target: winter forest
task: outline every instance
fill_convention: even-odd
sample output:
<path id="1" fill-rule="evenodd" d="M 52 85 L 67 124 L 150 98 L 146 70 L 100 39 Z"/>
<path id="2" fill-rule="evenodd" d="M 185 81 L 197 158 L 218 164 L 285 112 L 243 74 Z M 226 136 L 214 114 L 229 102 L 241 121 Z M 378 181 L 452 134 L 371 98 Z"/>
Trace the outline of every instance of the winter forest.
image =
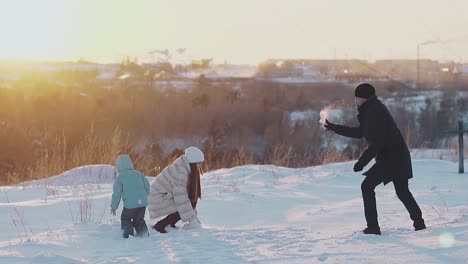
<path id="1" fill-rule="evenodd" d="M 14 89 L 1 89 L 1 129 L 0 140 L 2 147 L 0 167 L 3 185 L 55 175 L 75 167 L 90 164 L 110 164 L 118 153 L 130 153 L 136 161 L 136 167 L 149 175 L 157 175 L 157 168 L 165 168 L 186 145 L 200 145 L 207 155 L 206 170 L 210 170 L 247 164 L 270 164 L 289 167 L 304 167 L 354 159 L 358 156 L 363 147 L 360 141 L 341 139 L 325 133 L 319 121 L 319 112 L 324 108 L 331 105 L 331 119 L 339 124 L 356 125 L 357 110 L 352 102 L 354 82 L 290 83 L 251 78 L 221 78 L 211 79 L 202 75 L 190 81 L 191 89 L 177 89 L 177 80 L 158 82 L 144 80 L 145 76 L 111 80 L 96 80 L 96 71 L 63 70 L 50 73 L 33 72 L 24 74 L 14 84 Z M 378 95 L 388 106 L 411 148 L 422 149 L 432 148 L 456 151 L 456 135 L 445 132 L 456 129 L 458 120 L 467 120 L 468 90 L 452 89 L 412 89 L 399 82 L 390 80 L 377 82 Z M 118 72 L 147 72 L 143 66 L 121 64 Z"/>

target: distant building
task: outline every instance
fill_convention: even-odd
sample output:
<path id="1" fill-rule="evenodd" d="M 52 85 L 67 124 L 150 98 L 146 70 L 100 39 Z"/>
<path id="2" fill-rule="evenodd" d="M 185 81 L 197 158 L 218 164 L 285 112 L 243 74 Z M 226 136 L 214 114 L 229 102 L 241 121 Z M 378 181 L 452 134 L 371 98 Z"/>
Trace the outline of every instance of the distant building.
<path id="1" fill-rule="evenodd" d="M 452 72 L 454 76 L 455 81 L 454 81 L 456 86 L 458 86 L 458 88 L 464 88 L 468 87 L 468 65 L 461 65 L 454 67 L 454 68 Z"/>
<path id="2" fill-rule="evenodd" d="M 392 79 L 411 81 L 417 83 L 431 86 L 436 84 L 438 80 L 440 72 L 440 67 L 438 62 L 433 60 L 426 59 L 414 60 L 403 59 L 399 60 L 377 60 L 374 65 L 376 70 L 382 75 L 384 75 Z M 418 78 L 418 70 L 419 72 L 419 81 Z"/>

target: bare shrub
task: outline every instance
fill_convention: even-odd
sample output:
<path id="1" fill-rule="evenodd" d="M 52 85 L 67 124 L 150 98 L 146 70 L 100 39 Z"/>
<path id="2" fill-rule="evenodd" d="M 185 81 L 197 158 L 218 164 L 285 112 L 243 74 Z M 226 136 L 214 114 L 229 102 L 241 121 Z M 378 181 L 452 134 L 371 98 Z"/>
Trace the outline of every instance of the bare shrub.
<path id="1" fill-rule="evenodd" d="M 53 187 L 46 187 L 46 196 L 51 196 L 58 195 L 59 193 L 58 189 L 57 189 Z"/>
<path id="2" fill-rule="evenodd" d="M 80 200 L 79 209 L 80 223 L 86 224 L 87 223 L 91 221 L 92 209 L 92 199 L 90 199 L 87 195 L 86 197 Z"/>
<path id="3" fill-rule="evenodd" d="M 236 154 L 234 155 L 231 166 L 240 166 L 244 165 L 253 164 L 254 163 L 252 155 L 250 155 L 244 150 L 246 149 L 240 148 L 242 149 L 238 150 Z"/>
<path id="4" fill-rule="evenodd" d="M 287 147 L 283 145 L 278 144 L 273 147 L 270 151 L 268 156 L 267 163 L 270 164 L 287 167 L 291 165 L 294 159 L 293 149 L 291 146 Z"/>
<path id="5" fill-rule="evenodd" d="M 107 211 L 108 207 L 108 199 L 106 198 L 103 208 L 99 215 L 96 219 L 95 223 L 97 224 L 101 224 L 105 214 L 109 211 Z"/>
<path id="6" fill-rule="evenodd" d="M 20 241 L 30 241 L 34 234 L 31 228 L 28 229 L 26 226 L 25 221 L 24 211 L 21 211 L 16 208 L 12 208 L 14 213 L 11 217 L 14 226 Z"/>
<path id="7" fill-rule="evenodd" d="M 343 153 L 339 152 L 332 148 L 328 149 L 326 149 L 322 154 L 321 158 L 322 160 L 322 164 L 332 163 L 348 161 L 350 160 L 350 157 L 345 153 Z"/>

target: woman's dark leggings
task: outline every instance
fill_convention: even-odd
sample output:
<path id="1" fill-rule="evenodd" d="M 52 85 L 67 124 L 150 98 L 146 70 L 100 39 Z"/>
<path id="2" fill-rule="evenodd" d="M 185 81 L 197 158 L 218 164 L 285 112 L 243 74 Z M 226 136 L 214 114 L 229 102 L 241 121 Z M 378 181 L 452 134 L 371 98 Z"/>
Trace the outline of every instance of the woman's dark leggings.
<path id="1" fill-rule="evenodd" d="M 158 222 L 159 224 L 160 222 L 163 228 L 164 228 L 169 225 L 172 227 L 175 227 L 176 223 L 181 219 L 179 212 L 175 212 L 167 216 L 163 219 Z M 197 202 L 192 202 L 192 206 L 195 210 L 197 203 Z"/>

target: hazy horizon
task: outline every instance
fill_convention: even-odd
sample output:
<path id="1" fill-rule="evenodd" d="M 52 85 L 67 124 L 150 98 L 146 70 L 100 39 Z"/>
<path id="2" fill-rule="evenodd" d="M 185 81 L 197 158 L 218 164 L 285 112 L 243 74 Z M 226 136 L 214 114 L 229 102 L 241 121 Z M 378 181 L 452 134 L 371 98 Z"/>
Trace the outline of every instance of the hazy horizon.
<path id="1" fill-rule="evenodd" d="M 109 64 L 119 64 L 127 58 L 133 60 L 135 57 L 123 57 L 117 61 L 105 61 L 103 62 L 90 60 L 86 58 L 82 57 L 74 59 L 63 60 L 57 59 L 43 59 L 11 57 L 0 57 L 0 63 L 10 62 L 19 63 L 52 63 L 50 64 L 59 63 L 77 63 L 84 62 L 82 63 L 100 64 L 104 65 Z M 268 58 L 255 64 L 251 63 L 237 63 L 226 61 L 229 65 L 237 65 L 249 67 L 256 67 L 263 63 L 267 62 L 270 60 L 278 61 L 295 60 L 315 60 L 320 61 L 333 60 L 333 58 Z M 416 58 L 378 58 L 374 60 L 369 60 L 358 58 L 347 58 L 342 59 L 337 57 L 336 60 L 361 60 L 366 61 L 370 63 L 375 63 L 376 61 L 389 60 L 397 61 L 400 60 L 416 60 Z M 221 65 L 225 62 L 215 60 L 215 58 L 208 58 L 214 61 L 211 65 Z M 153 63 L 157 64 L 159 62 L 143 61 L 137 60 L 138 65 L 142 63 L 149 64 Z M 440 63 L 458 63 L 458 62 L 447 60 L 439 61 L 433 60 Z M 188 61 L 188 63 L 195 62 L 199 61 L 205 58 L 194 58 L 194 61 Z M 467 64 L 468 62 L 463 62 L 460 64 Z M 420 61 L 427 59 L 425 58 L 421 58 Z M 177 66 L 177 63 L 172 64 Z"/>
<path id="2" fill-rule="evenodd" d="M 140 61 L 149 62 L 156 60 L 149 52 L 156 50 L 168 50 L 173 56 L 170 61 L 177 63 L 211 57 L 215 63 L 251 64 L 255 65 L 268 59 L 360 59 L 372 61 L 382 59 L 416 59 L 417 46 L 420 46 L 420 58 L 448 61 L 463 62 L 468 60 L 468 33 L 462 26 L 468 24 L 468 19 L 463 10 L 468 10 L 468 1 L 459 0 L 441 1 L 376 1 L 368 0 L 344 1 L 334 0 L 330 1 L 300 0 L 287 1 L 257 0 L 219 1 L 209 0 L 188 2 L 179 0 L 169 1 L 156 0 L 114 1 L 71 0 L 67 1 L 53 0 L 34 1 L 18 0 L 14 1 L 0 1 L 0 30 L 4 36 L 0 44 L 0 58 L 19 58 L 58 61 L 75 61 L 81 58 L 100 63 L 118 62 L 126 56 L 138 57 Z"/>

